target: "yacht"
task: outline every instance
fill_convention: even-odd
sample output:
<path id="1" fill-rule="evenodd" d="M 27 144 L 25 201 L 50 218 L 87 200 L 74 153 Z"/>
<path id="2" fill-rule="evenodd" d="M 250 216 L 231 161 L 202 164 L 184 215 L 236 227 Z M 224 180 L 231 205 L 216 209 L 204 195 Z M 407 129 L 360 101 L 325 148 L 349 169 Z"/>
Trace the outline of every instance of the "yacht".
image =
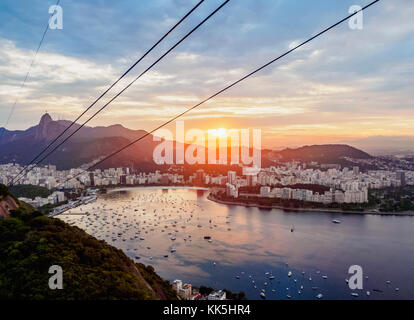
<path id="1" fill-rule="evenodd" d="M 288 277 L 291 277 L 292 276 L 292 272 L 290 270 L 288 273 Z"/>
<path id="2" fill-rule="evenodd" d="M 334 219 L 334 220 L 331 221 L 336 224 L 340 224 L 342 222 L 339 220 Z"/>

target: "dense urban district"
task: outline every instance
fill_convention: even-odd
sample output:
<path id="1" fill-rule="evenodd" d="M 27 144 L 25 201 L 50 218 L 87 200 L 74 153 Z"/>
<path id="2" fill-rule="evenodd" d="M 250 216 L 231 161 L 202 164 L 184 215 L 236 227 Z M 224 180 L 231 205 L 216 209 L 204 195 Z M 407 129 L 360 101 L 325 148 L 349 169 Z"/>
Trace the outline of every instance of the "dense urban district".
<path id="1" fill-rule="evenodd" d="M 306 209 L 334 211 L 338 210 L 371 213 L 408 213 L 414 210 L 414 171 L 395 166 L 372 170 L 366 169 L 363 163 L 349 167 L 343 167 L 339 164 L 322 164 L 291 161 L 260 169 L 248 167 L 240 167 L 226 172 L 196 169 L 189 173 L 180 168 L 151 172 L 142 172 L 128 168 L 119 168 L 97 169 L 90 173 L 78 168 L 58 171 L 54 165 L 35 168 L 20 180 L 18 185 L 12 186 L 12 191 L 23 201 L 46 213 L 53 212 L 58 214 L 68 209 L 94 200 L 98 191 L 104 191 L 110 187 L 131 186 L 189 186 L 206 187 L 211 191 L 210 200 L 232 204 L 290 209 Z M 0 164 L 0 183 L 7 184 L 23 169 L 19 164 Z"/>

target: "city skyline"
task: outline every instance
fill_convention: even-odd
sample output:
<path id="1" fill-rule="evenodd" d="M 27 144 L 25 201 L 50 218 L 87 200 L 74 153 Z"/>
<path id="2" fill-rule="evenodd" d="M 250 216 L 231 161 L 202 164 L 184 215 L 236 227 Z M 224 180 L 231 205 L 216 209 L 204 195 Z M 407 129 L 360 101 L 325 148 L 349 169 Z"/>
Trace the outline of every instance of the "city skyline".
<path id="1" fill-rule="evenodd" d="M 369 137 L 414 137 L 413 112 L 410 103 L 413 97 L 408 83 L 413 72 L 412 55 L 413 45 L 409 35 L 414 30 L 406 18 L 414 11 L 414 5 L 404 3 L 405 9 L 399 10 L 402 1 L 379 3 L 364 14 L 364 30 L 352 30 L 345 24 L 330 34 L 305 47 L 288 58 L 184 117 L 187 127 L 207 130 L 211 128 L 262 128 L 263 146 L 270 148 L 289 147 L 320 143 L 335 143 Z M 9 24 L 7 30 L 0 26 L 0 50 L 2 73 L 0 80 L 3 89 L 0 93 L 0 118 L 5 119 L 14 100 L 18 98 L 17 109 L 6 129 L 23 129 L 32 125 L 33 114 L 39 117 L 46 110 L 54 116 L 71 120 L 102 92 L 111 81 L 125 70 L 161 33 L 166 31 L 190 6 L 184 2 L 168 3 L 164 1 L 145 2 L 139 7 L 129 2 L 115 8 L 105 1 L 98 9 L 93 2 L 88 4 L 62 3 L 64 22 L 63 30 L 50 30 L 25 87 L 20 94 L 18 88 L 27 68 L 16 68 L 27 65 L 33 55 L 40 32 L 48 18 L 48 5 L 33 1 L 19 8 L 7 1 L 1 4 L 2 21 Z M 353 2 L 330 3 L 326 1 L 305 5 L 308 15 L 299 21 L 295 19 L 297 4 L 286 1 L 264 2 L 248 1 L 242 5 L 232 1 L 208 23 L 195 33 L 172 54 L 104 112 L 91 122 L 92 126 L 120 123 L 128 128 L 150 130 L 167 118 L 175 115 L 295 44 L 322 29 L 346 14 Z M 177 32 L 143 62 L 147 65 L 156 58 L 185 32 L 209 13 L 219 2 L 214 1 L 204 4 Z M 102 31 L 102 13 L 116 26 L 114 32 L 124 34 L 115 39 Z M 253 8 L 260 11 L 256 18 L 248 14 Z M 126 13 L 132 10 L 143 19 L 136 19 Z M 24 19 L 20 21 L 10 15 L 17 11 Z M 121 87 L 116 86 L 112 97 Z M 136 38 L 144 39 L 138 44 Z M 237 22 L 233 16 L 241 17 Z"/>

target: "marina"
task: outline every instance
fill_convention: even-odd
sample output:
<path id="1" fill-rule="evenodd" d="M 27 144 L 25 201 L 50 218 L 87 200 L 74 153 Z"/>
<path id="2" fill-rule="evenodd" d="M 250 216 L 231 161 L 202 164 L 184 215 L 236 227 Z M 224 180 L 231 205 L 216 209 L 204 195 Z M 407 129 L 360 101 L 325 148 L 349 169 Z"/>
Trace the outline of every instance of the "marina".
<path id="1" fill-rule="evenodd" d="M 228 289 L 234 292 L 244 291 L 249 299 L 387 299 L 408 297 L 414 293 L 408 280 L 410 272 L 404 265 L 414 265 L 414 253 L 410 241 L 414 220 L 409 217 L 387 217 L 298 212 L 298 213 L 228 206 L 209 201 L 205 190 L 136 188 L 125 190 L 118 190 L 99 196 L 97 200 L 72 209 L 56 217 L 72 225 L 76 225 L 92 235 L 121 249 L 132 259 L 138 262 L 153 266 L 162 277 L 171 281 L 178 278 L 185 278 L 195 286 L 204 285 L 219 289 Z M 364 268 L 364 290 L 351 290 L 348 285 L 348 267 L 356 263 Z M 395 274 L 395 265 L 388 265 L 391 260 L 402 268 Z M 399 242 L 400 251 L 396 252 L 393 245 L 395 241 Z M 71 215 L 71 210 L 75 213 L 85 211 L 84 215 Z M 395 239 L 401 233 L 404 241 Z M 338 220 L 340 224 L 331 222 Z"/>

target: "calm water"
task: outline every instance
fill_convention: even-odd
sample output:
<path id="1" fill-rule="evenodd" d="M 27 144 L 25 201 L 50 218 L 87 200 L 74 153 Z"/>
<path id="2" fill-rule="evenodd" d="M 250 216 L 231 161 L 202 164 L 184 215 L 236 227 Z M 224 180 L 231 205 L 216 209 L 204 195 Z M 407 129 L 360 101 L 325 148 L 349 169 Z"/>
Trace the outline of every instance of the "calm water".
<path id="1" fill-rule="evenodd" d="M 322 293 L 324 299 L 414 299 L 414 217 L 385 217 L 369 215 L 359 215 L 300 212 L 289 212 L 221 205 L 206 199 L 208 192 L 194 190 L 138 188 L 112 192 L 100 197 L 97 202 L 72 210 L 77 213 L 89 212 L 89 215 L 60 215 L 61 219 L 80 227 L 90 234 L 121 249 L 129 256 L 137 261 L 153 266 L 158 274 L 169 280 L 180 279 L 196 286 L 203 285 L 245 292 L 249 299 L 259 299 L 262 288 L 266 290 L 266 299 L 287 299 L 288 294 L 293 299 L 316 299 L 317 294 Z M 353 297 L 345 279 L 349 277 L 347 272 L 350 265 L 361 265 L 364 272 L 364 290 L 357 290 L 359 297 Z M 332 224 L 332 219 L 341 219 L 341 224 Z M 205 240 L 203 236 L 210 236 L 212 241 Z M 269 280 L 270 275 L 276 276 L 274 280 Z M 369 298 L 366 291 L 372 292 Z M 289 270 L 293 276 L 288 277 Z"/>

